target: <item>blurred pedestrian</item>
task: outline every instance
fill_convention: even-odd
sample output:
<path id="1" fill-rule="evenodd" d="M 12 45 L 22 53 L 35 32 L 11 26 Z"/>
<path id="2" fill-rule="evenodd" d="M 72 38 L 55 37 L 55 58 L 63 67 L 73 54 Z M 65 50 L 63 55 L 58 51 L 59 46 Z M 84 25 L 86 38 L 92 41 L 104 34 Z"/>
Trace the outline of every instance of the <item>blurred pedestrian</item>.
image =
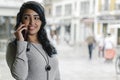
<path id="1" fill-rule="evenodd" d="M 88 45 L 89 57 L 90 61 L 92 58 L 92 54 L 93 50 L 95 47 L 95 42 L 96 42 L 93 36 L 88 36 L 86 40 Z"/>
<path id="2" fill-rule="evenodd" d="M 98 41 L 98 57 L 104 57 L 104 36 L 100 36 L 100 37 Z"/>
<path id="3" fill-rule="evenodd" d="M 58 64 L 58 62 L 55 54 L 58 52 L 56 50 L 50 42 L 47 36 L 47 34 L 45 28 L 46 21 L 44 11 L 44 7 L 43 9 L 42 5 L 37 2 L 33 1 L 29 1 L 24 3 L 23 4 L 20 9 L 19 13 L 17 15 L 17 22 L 15 28 L 15 35 L 16 39 L 8 44 L 6 57 L 7 61 L 7 63 L 11 71 L 12 76 L 17 80 L 60 80 Z"/>
<path id="4" fill-rule="evenodd" d="M 104 44 L 105 52 L 105 58 L 107 62 L 111 62 L 113 59 L 115 55 L 115 51 L 114 46 L 111 35 L 110 33 L 106 36 Z"/>

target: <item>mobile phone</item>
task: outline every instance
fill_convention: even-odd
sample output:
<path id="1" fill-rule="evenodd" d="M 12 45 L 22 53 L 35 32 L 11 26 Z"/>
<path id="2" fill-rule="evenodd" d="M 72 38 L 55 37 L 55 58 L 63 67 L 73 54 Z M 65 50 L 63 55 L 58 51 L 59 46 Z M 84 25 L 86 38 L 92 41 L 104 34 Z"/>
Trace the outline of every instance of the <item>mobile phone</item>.
<path id="1" fill-rule="evenodd" d="M 27 30 L 23 30 L 22 33 L 23 36 L 25 41 L 27 41 L 28 36 L 26 35 L 28 35 L 28 31 Z M 25 24 L 23 22 L 20 23 Z M 24 25 L 23 27 L 25 27 Z"/>
<path id="2" fill-rule="evenodd" d="M 26 35 L 28 35 L 27 30 L 23 30 L 22 33 L 25 41 L 27 41 L 28 36 Z"/>

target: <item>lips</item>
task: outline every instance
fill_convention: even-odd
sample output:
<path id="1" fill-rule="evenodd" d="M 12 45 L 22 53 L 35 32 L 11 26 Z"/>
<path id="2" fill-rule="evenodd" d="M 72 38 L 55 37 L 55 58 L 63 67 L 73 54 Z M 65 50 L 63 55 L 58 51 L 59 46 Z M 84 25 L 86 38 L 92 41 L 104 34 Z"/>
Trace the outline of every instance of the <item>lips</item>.
<path id="1" fill-rule="evenodd" d="M 34 30 L 36 28 L 33 26 L 29 26 L 29 28 L 28 26 L 29 30 Z"/>

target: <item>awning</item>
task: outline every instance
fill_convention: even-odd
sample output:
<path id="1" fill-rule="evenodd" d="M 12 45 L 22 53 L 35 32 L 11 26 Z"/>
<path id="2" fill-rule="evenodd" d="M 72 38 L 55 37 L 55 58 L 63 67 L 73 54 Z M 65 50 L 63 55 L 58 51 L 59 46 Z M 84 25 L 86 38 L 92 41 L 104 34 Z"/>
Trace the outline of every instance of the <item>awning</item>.
<path id="1" fill-rule="evenodd" d="M 94 19 L 92 18 L 83 18 L 82 17 L 81 22 L 86 23 L 93 23 L 94 21 Z"/>

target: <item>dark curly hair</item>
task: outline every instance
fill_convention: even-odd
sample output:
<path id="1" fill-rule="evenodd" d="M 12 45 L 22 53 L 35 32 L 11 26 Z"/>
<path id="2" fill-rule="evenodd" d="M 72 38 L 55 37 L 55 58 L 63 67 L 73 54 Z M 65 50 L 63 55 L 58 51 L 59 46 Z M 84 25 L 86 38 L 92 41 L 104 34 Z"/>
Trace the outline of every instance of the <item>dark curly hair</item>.
<path id="1" fill-rule="evenodd" d="M 26 2 L 21 6 L 20 10 L 17 15 L 16 23 L 15 30 L 17 29 L 19 24 L 20 24 L 21 21 L 22 23 L 22 19 L 21 19 L 25 10 L 27 9 L 31 9 L 38 13 L 40 17 L 40 19 L 42 22 L 42 24 L 40 30 L 38 32 L 38 39 L 41 43 L 43 48 L 47 54 L 51 57 L 52 55 L 57 53 L 56 49 L 54 47 L 50 42 L 47 36 L 47 34 L 45 28 L 44 28 L 46 24 L 45 14 L 44 13 L 44 9 L 41 4 L 37 3 L 39 2 L 31 1 L 27 1 L 29 2 Z M 15 42 L 17 41 L 16 39 Z"/>

